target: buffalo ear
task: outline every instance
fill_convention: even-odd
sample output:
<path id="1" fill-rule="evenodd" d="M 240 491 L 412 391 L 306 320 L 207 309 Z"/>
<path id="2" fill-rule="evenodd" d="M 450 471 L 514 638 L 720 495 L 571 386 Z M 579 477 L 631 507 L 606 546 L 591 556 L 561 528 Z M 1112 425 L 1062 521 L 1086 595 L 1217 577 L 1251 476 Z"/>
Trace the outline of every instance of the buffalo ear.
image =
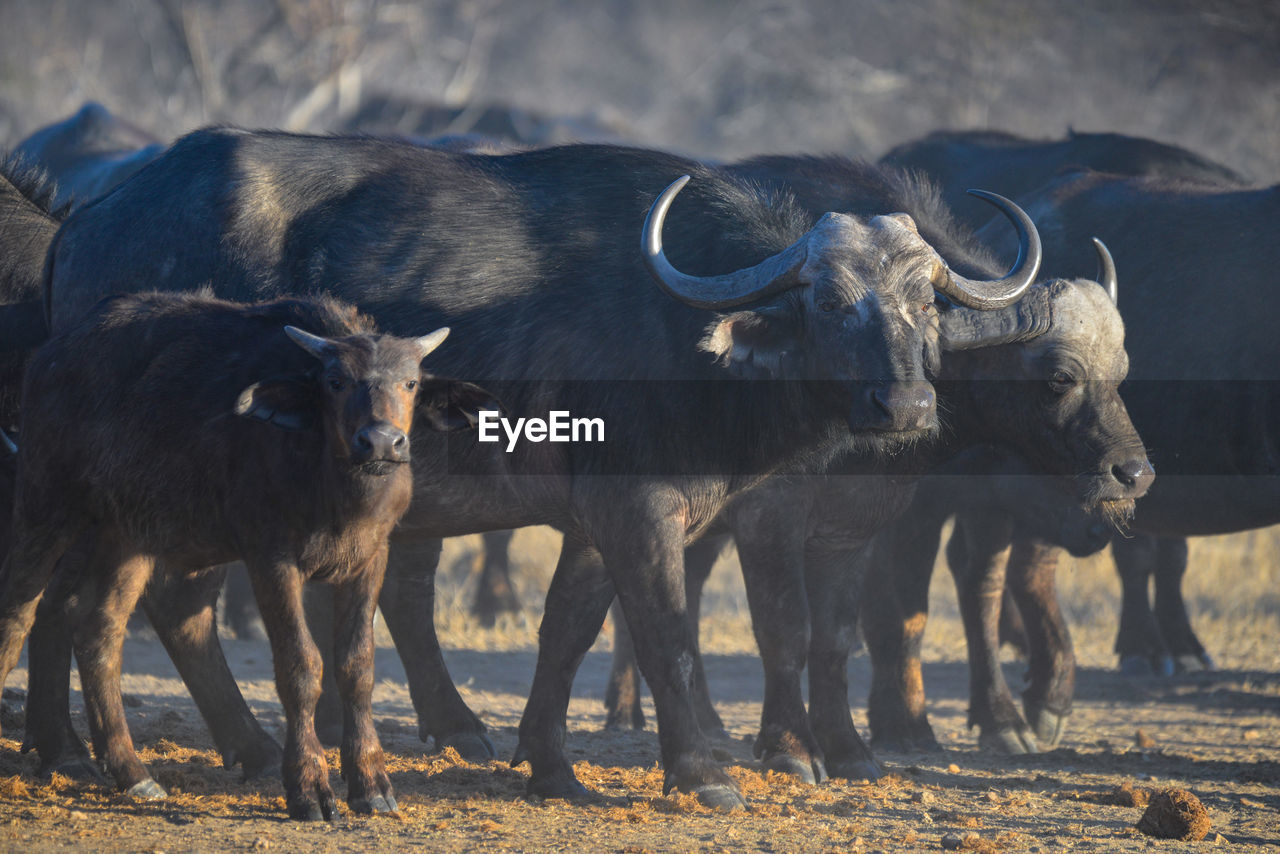
<path id="1" fill-rule="evenodd" d="M 237 415 L 271 424 L 282 429 L 293 431 L 303 431 L 312 427 L 316 421 L 318 410 L 314 381 L 294 378 L 265 380 L 249 386 L 240 393 L 233 409 Z"/>
<path id="2" fill-rule="evenodd" d="M 486 390 L 474 384 L 455 380 L 432 379 L 424 382 L 418 396 L 417 413 L 432 429 L 442 432 L 447 432 L 474 427 L 479 423 L 481 410 L 492 410 L 501 413 L 505 410 L 500 401 Z"/>
<path id="3" fill-rule="evenodd" d="M 799 350 L 792 325 L 788 320 L 771 312 L 757 311 L 743 311 L 722 316 L 707 329 L 699 348 L 714 355 L 718 363 L 727 367 L 737 375 L 750 379 L 777 379 L 788 375 Z"/>

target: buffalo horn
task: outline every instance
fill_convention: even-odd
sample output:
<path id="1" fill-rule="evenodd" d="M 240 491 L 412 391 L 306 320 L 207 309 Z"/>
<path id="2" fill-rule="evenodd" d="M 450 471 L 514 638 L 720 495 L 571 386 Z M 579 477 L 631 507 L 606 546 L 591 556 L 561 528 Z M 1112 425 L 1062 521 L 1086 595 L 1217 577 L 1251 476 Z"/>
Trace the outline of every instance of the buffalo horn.
<path id="1" fill-rule="evenodd" d="M 421 358 L 424 358 L 441 345 L 448 336 L 450 332 L 450 327 L 443 327 L 427 335 L 414 339 L 421 352 Z"/>
<path id="2" fill-rule="evenodd" d="M 0 441 L 2 441 L 4 447 L 11 455 L 17 455 L 18 451 L 18 447 L 9 436 L 6 430 L 0 428 Z"/>
<path id="3" fill-rule="evenodd" d="M 302 330 L 296 327 L 286 325 L 284 330 L 292 341 L 315 357 L 322 360 L 327 357 L 333 345 L 329 340 Z"/>
<path id="4" fill-rule="evenodd" d="M 982 190 L 971 189 L 966 192 L 992 204 L 1013 223 L 1019 238 L 1018 256 L 1009 272 L 1002 278 L 991 281 L 972 280 L 948 270 L 934 288 L 961 305 L 986 310 L 1002 308 L 1018 301 L 1037 276 L 1042 258 L 1041 242 L 1034 224 L 1028 215 L 1012 201 L 1000 195 Z"/>
<path id="5" fill-rule="evenodd" d="M 642 253 L 647 269 L 663 290 L 676 299 L 698 308 L 723 309 L 762 299 L 798 285 L 797 273 L 805 260 L 807 235 L 780 252 L 751 267 L 727 274 L 704 277 L 689 275 L 676 270 L 665 256 L 662 243 L 662 231 L 665 217 L 673 200 L 691 178 L 686 174 L 669 185 L 653 204 L 646 218 L 642 234 Z"/>
<path id="6" fill-rule="evenodd" d="M 1099 238 L 1091 238 L 1098 256 L 1098 269 L 1097 280 L 1107 292 L 1114 304 L 1118 304 L 1118 281 L 1114 261 L 1108 249 Z"/>

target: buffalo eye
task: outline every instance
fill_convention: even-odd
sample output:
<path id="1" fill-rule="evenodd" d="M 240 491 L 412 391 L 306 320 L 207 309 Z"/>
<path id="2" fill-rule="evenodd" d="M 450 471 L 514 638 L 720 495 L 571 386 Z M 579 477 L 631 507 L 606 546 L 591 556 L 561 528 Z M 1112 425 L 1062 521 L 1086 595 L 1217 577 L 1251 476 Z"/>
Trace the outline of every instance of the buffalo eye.
<path id="1" fill-rule="evenodd" d="M 834 302 L 827 300 L 823 300 L 819 302 L 819 308 L 824 312 L 829 312 L 834 310 L 835 306 Z"/>
<path id="2" fill-rule="evenodd" d="M 1070 390 L 1076 384 L 1076 380 L 1074 376 L 1066 371 L 1059 370 L 1054 372 L 1049 382 L 1050 389 L 1057 394 L 1064 394 Z"/>
<path id="3" fill-rule="evenodd" d="M 343 390 L 345 386 L 343 379 L 335 376 L 331 376 L 327 380 L 328 387 L 335 392 L 339 392 Z"/>
<path id="4" fill-rule="evenodd" d="M 405 389 L 412 391 L 416 389 L 418 385 L 418 380 L 409 380 L 405 382 Z"/>

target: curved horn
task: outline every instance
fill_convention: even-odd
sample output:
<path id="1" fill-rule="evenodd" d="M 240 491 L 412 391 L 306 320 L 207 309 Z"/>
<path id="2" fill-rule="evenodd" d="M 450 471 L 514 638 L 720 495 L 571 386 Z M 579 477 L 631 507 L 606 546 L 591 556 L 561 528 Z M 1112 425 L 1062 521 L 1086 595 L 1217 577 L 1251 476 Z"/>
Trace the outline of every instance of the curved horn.
<path id="1" fill-rule="evenodd" d="M 287 325 L 284 330 L 291 340 L 316 358 L 323 360 L 328 356 L 333 344 L 327 339 L 315 335 L 293 326 Z"/>
<path id="2" fill-rule="evenodd" d="M 442 327 L 425 336 L 418 337 L 415 341 L 421 352 L 421 358 L 424 358 L 440 346 L 450 333 L 450 327 Z"/>
<path id="3" fill-rule="evenodd" d="M 1004 277 L 993 281 L 972 280 L 948 270 L 945 281 L 935 288 L 959 304 L 972 308 L 987 310 L 1001 308 L 1018 301 L 1037 276 L 1042 258 L 1041 242 L 1034 224 L 1026 212 L 1006 197 L 983 190 L 969 189 L 968 193 L 991 203 L 1013 223 L 1019 238 L 1019 252 L 1013 266 Z"/>
<path id="4" fill-rule="evenodd" d="M 1091 237 L 1098 257 L 1098 269 L 1097 280 L 1107 292 L 1114 304 L 1118 304 L 1118 281 L 1114 261 L 1108 249 L 1099 238 Z"/>
<path id="5" fill-rule="evenodd" d="M 646 217 L 642 234 L 642 253 L 646 268 L 663 290 L 676 299 L 698 308 L 723 309 L 762 299 L 800 284 L 795 275 L 805 261 L 807 235 L 785 249 L 753 266 L 729 274 L 701 277 L 684 274 L 674 268 L 664 254 L 661 235 L 666 215 L 674 198 L 689 181 L 691 176 L 685 175 L 669 185 L 653 204 Z"/>

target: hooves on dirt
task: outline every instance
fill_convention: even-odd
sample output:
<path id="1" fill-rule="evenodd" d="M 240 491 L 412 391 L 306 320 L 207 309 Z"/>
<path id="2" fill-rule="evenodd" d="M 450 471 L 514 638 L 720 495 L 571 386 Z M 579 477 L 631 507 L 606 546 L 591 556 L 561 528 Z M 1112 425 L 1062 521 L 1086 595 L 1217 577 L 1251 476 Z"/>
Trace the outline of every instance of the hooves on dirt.
<path id="1" fill-rule="evenodd" d="M 859 781 L 859 780 L 874 781 L 880 779 L 883 775 L 883 771 L 877 762 L 873 759 L 860 758 L 856 759 L 833 759 L 829 758 L 827 762 L 827 772 L 831 778 Z"/>
<path id="2" fill-rule="evenodd" d="M 1058 746 L 1065 731 L 1068 714 L 1059 714 L 1046 709 L 1027 709 L 1027 719 L 1040 750 L 1052 750 Z"/>
<path id="3" fill-rule="evenodd" d="M 994 729 L 984 728 L 979 737 L 979 745 L 981 749 L 1006 755 L 1019 755 L 1039 753 L 1041 748 L 1031 730 L 1024 724 L 1002 726 Z"/>
<path id="4" fill-rule="evenodd" d="M 710 809 L 725 812 L 747 809 L 746 802 L 734 786 L 725 784 L 706 784 L 693 789 L 692 793 L 697 797 L 700 803 Z"/>
<path id="5" fill-rule="evenodd" d="M 299 821 L 334 821 L 339 815 L 336 799 L 332 792 L 325 787 L 317 787 L 316 798 L 307 797 L 301 793 L 287 796 L 288 813 L 291 819 Z"/>
<path id="6" fill-rule="evenodd" d="M 784 753 L 779 753 L 765 759 L 762 766 L 767 770 L 773 771 L 796 777 L 800 782 L 810 785 L 816 785 L 826 781 L 827 773 L 823 762 L 817 759 L 807 761 L 792 755 Z"/>
<path id="7" fill-rule="evenodd" d="M 1119 670 L 1122 675 L 1130 678 L 1159 677 L 1171 677 L 1175 671 L 1174 661 L 1171 657 L 1162 655 L 1150 657 L 1137 654 L 1126 654 L 1120 658 Z"/>
<path id="8" fill-rule="evenodd" d="M 169 793 L 153 779 L 149 777 L 127 788 L 126 793 L 131 797 L 141 800 L 155 800 L 167 798 Z"/>
<path id="9" fill-rule="evenodd" d="M 349 801 L 348 805 L 354 814 L 371 814 L 397 812 L 398 806 L 394 797 L 389 793 L 385 795 L 377 795 L 371 798 L 360 798 Z"/>
<path id="10" fill-rule="evenodd" d="M 496 752 L 492 743 L 486 734 L 482 732 L 461 732 L 436 739 L 436 746 L 439 751 L 451 747 L 465 760 L 471 762 L 483 762 L 496 758 Z"/>

